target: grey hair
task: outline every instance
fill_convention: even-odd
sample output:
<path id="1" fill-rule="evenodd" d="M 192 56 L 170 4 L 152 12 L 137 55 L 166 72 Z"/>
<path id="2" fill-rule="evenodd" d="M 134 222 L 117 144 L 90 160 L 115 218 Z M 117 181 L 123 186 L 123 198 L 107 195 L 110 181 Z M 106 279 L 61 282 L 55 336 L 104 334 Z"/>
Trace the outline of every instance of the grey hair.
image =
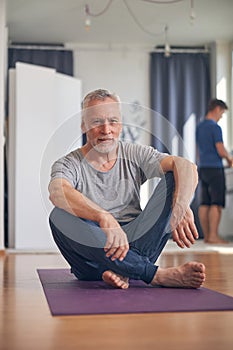
<path id="1" fill-rule="evenodd" d="M 107 98 L 111 98 L 114 102 L 119 104 L 119 108 L 121 111 L 120 101 L 121 103 L 119 96 L 114 93 L 110 92 L 109 90 L 103 89 L 98 89 L 88 93 L 84 98 L 81 104 L 82 112 L 82 123 L 84 122 L 85 112 L 86 109 L 88 109 L 90 102 L 96 100 L 103 101 Z"/>
<path id="2" fill-rule="evenodd" d="M 84 98 L 81 105 L 82 109 L 82 110 L 88 108 L 89 105 L 91 101 L 98 100 L 102 100 L 103 102 L 106 98 L 110 98 L 114 101 L 118 103 L 120 103 L 120 99 L 119 96 L 114 93 L 110 92 L 109 90 L 103 89 L 98 89 L 88 93 Z"/>

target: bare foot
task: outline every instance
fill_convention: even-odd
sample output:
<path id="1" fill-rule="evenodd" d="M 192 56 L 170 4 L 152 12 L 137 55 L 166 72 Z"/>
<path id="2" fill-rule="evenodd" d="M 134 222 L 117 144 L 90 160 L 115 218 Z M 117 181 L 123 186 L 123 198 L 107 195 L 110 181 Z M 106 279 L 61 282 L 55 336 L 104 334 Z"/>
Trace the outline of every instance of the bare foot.
<path id="1" fill-rule="evenodd" d="M 194 262 L 189 262 L 177 267 L 165 268 L 158 268 L 158 269 L 151 283 L 153 285 L 158 285 L 166 287 L 192 288 L 198 288 L 202 285 L 205 280 L 205 267 L 202 263 Z"/>
<path id="2" fill-rule="evenodd" d="M 208 239 L 204 240 L 205 243 L 210 244 L 229 244 L 229 241 L 227 241 L 219 237 L 215 237 L 217 238 Z"/>
<path id="3" fill-rule="evenodd" d="M 126 277 L 124 277 L 115 273 L 110 270 L 106 270 L 102 275 L 102 278 L 104 282 L 114 287 L 123 289 L 127 289 L 129 286 L 128 278 Z"/>

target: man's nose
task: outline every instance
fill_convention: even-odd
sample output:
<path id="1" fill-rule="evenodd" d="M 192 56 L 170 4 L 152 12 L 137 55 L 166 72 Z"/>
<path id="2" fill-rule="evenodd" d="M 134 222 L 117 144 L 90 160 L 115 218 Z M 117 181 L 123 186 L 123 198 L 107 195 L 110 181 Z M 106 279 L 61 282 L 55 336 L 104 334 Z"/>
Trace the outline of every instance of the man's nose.
<path id="1" fill-rule="evenodd" d="M 111 132 L 111 126 L 109 122 L 107 121 L 106 121 L 102 124 L 102 128 L 101 129 L 103 133 L 107 134 Z"/>

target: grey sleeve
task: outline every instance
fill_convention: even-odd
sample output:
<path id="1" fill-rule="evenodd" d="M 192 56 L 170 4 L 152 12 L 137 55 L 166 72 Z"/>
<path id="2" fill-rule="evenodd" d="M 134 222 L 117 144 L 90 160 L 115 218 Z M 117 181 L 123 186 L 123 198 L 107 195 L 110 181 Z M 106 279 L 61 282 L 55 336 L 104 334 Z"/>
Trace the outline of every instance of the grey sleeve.
<path id="1" fill-rule="evenodd" d="M 163 172 L 161 166 L 160 167 L 160 162 L 170 154 L 160 152 L 156 149 L 150 146 L 145 146 L 144 149 L 141 149 L 140 156 L 141 167 L 147 179 L 150 179 L 156 177 L 161 177 L 163 176 Z"/>
<path id="2" fill-rule="evenodd" d="M 71 158 L 70 158 L 66 156 L 66 157 L 61 158 L 55 162 L 52 166 L 51 173 L 51 177 L 50 182 L 55 179 L 57 178 L 61 178 L 65 179 L 74 187 L 76 187 L 78 180 L 78 175 L 77 170 L 74 165 L 74 163 Z"/>

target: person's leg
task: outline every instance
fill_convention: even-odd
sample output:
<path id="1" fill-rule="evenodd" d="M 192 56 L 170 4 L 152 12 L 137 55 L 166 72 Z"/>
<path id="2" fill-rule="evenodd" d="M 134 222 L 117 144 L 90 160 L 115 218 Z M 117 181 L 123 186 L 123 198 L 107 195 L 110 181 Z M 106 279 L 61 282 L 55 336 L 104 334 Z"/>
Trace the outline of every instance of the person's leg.
<path id="1" fill-rule="evenodd" d="M 144 211 L 135 220 L 124 227 L 125 230 L 132 241 L 130 244 L 130 249 L 149 257 L 151 261 L 155 262 L 160 254 L 170 235 L 170 227 L 169 223 L 170 219 L 174 186 L 173 174 L 169 173 L 161 181 L 159 185 L 154 192 Z M 199 288 L 203 283 L 205 279 L 205 267 L 202 263 L 190 262 L 180 266 L 162 269 L 159 266 L 151 282 L 152 285 L 158 285 L 168 287 Z M 126 281 L 124 275 L 117 275 L 113 270 L 108 270 L 103 273 L 103 280 L 110 285 L 121 288 L 128 288 L 128 281 Z M 136 237 L 136 241 L 132 239 Z"/>
<path id="2" fill-rule="evenodd" d="M 127 255 L 123 261 L 116 260 L 112 261 L 110 257 L 106 257 L 106 253 L 103 248 L 104 244 L 103 238 L 104 234 L 97 224 L 85 221 L 66 212 L 55 207 L 50 216 L 50 225 L 54 239 L 62 254 L 69 264 L 73 273 L 75 274 L 77 278 L 84 280 L 100 280 L 104 271 L 111 270 L 118 274 L 128 278 L 144 280 L 146 283 L 150 283 L 157 269 L 157 268 L 147 257 L 141 256 L 135 252 L 130 250 L 128 251 Z M 89 239 L 87 236 L 93 236 Z"/>
<path id="3" fill-rule="evenodd" d="M 211 200 L 211 204 L 209 209 L 209 213 L 208 217 L 209 221 L 209 231 L 208 238 L 206 242 L 214 244 L 229 243 L 225 240 L 219 236 L 219 226 L 221 218 L 222 210 L 225 205 L 225 178 L 224 169 L 220 168 L 211 170 L 211 175 L 209 181 L 209 192 Z"/>
<path id="4" fill-rule="evenodd" d="M 171 235 L 170 222 L 170 218 L 172 210 L 172 206 L 174 187 L 174 180 L 173 173 L 169 172 L 161 179 L 154 191 L 145 208 L 139 216 L 133 221 L 123 227 L 129 240 L 130 248 L 131 249 L 137 252 L 141 255 L 146 256 L 154 263 L 158 258 Z"/>
<path id="5" fill-rule="evenodd" d="M 157 268 L 154 263 L 160 254 L 170 235 L 168 226 L 171 210 L 172 199 L 174 187 L 174 181 L 172 173 L 168 173 L 161 180 L 155 190 L 144 211 L 132 222 L 122 227 L 127 234 L 130 244 L 130 249 L 123 263 L 116 261 L 115 265 L 109 258 L 106 258 L 103 248 L 105 243 L 105 236 L 102 230 L 95 224 L 76 217 L 60 209 L 55 208 L 50 215 L 50 224 L 54 238 L 61 252 L 70 265 L 72 269 L 79 278 L 99 279 L 102 272 L 109 268 L 114 269 L 115 273 L 120 274 L 126 277 L 148 281 L 152 278 Z"/>
<path id="6" fill-rule="evenodd" d="M 200 205 L 200 207 L 198 209 L 198 215 L 200 223 L 203 233 L 204 237 L 204 241 L 207 242 L 208 242 L 209 236 L 209 212 L 210 206 L 206 205 Z"/>
<path id="7" fill-rule="evenodd" d="M 151 215 L 155 218 L 153 207 L 153 198 L 148 204 L 147 209 L 147 213 L 142 213 L 141 218 L 142 222 L 148 221 L 150 226 L 146 225 L 149 230 L 147 235 L 135 234 L 139 238 L 132 242 L 133 246 L 128 252 L 124 260 L 120 261 L 107 258 L 103 248 L 104 240 L 105 236 L 102 230 L 94 223 L 89 223 L 66 212 L 57 208 L 53 210 L 50 216 L 50 225 L 55 240 L 61 252 L 70 265 L 72 271 L 78 279 L 89 280 L 102 279 L 107 283 L 120 288 L 128 288 L 127 278 L 139 279 L 149 283 L 164 285 L 169 286 L 169 276 L 176 275 L 176 281 L 174 280 L 171 286 L 175 284 L 180 287 L 199 287 L 204 280 L 204 277 L 200 277 L 201 282 L 193 284 L 196 278 L 193 271 L 196 263 L 191 263 L 186 269 L 182 266 L 177 268 L 161 269 L 154 265 L 153 261 L 155 261 L 163 248 L 170 234 L 168 222 L 171 209 L 171 201 L 173 190 L 173 177 L 168 174 L 166 178 L 170 185 L 169 196 L 169 200 L 166 200 L 168 194 L 165 194 L 165 200 L 158 219 L 151 220 Z M 158 188 L 157 192 L 164 200 L 164 192 Z M 136 222 L 135 228 L 146 228 Z M 145 255 L 141 255 L 141 252 L 145 253 L 149 252 L 151 260 Z M 192 283 L 184 277 L 189 274 L 191 277 Z M 158 277 L 162 277 L 158 281 L 154 279 L 159 269 Z M 153 249 L 151 248 L 150 239 L 153 241 Z M 129 232 L 133 232 L 131 223 Z M 154 230 L 156 226 L 158 230 Z M 163 181 L 160 186 L 163 186 Z M 157 226 L 154 225 L 158 222 Z"/>
<path id="8" fill-rule="evenodd" d="M 80 255 L 78 251 L 76 253 L 76 248 L 77 243 L 64 234 L 58 229 L 54 223 L 54 216 L 49 221 L 51 230 L 54 240 L 62 255 L 71 267 L 71 271 L 78 279 L 83 280 L 101 280 L 103 271 L 99 271 L 99 264 L 89 261 L 84 257 Z M 58 210 L 54 209 L 53 214 Z M 81 248 L 83 246 L 80 244 Z"/>
<path id="9" fill-rule="evenodd" d="M 201 189 L 201 203 L 198 209 L 198 215 L 200 223 L 204 237 L 204 242 L 208 242 L 209 232 L 209 209 L 211 204 L 211 200 L 209 190 L 209 183 L 211 174 L 210 173 L 209 169 L 204 168 L 200 168 L 202 169 L 199 169 L 199 174 Z"/>
<path id="10" fill-rule="evenodd" d="M 221 207 L 217 205 L 212 205 L 210 206 L 209 215 L 209 233 L 208 240 L 205 242 L 215 244 L 227 243 L 227 241 L 221 238 L 218 233 L 219 229 L 220 220 L 221 220 L 222 207 Z"/>

